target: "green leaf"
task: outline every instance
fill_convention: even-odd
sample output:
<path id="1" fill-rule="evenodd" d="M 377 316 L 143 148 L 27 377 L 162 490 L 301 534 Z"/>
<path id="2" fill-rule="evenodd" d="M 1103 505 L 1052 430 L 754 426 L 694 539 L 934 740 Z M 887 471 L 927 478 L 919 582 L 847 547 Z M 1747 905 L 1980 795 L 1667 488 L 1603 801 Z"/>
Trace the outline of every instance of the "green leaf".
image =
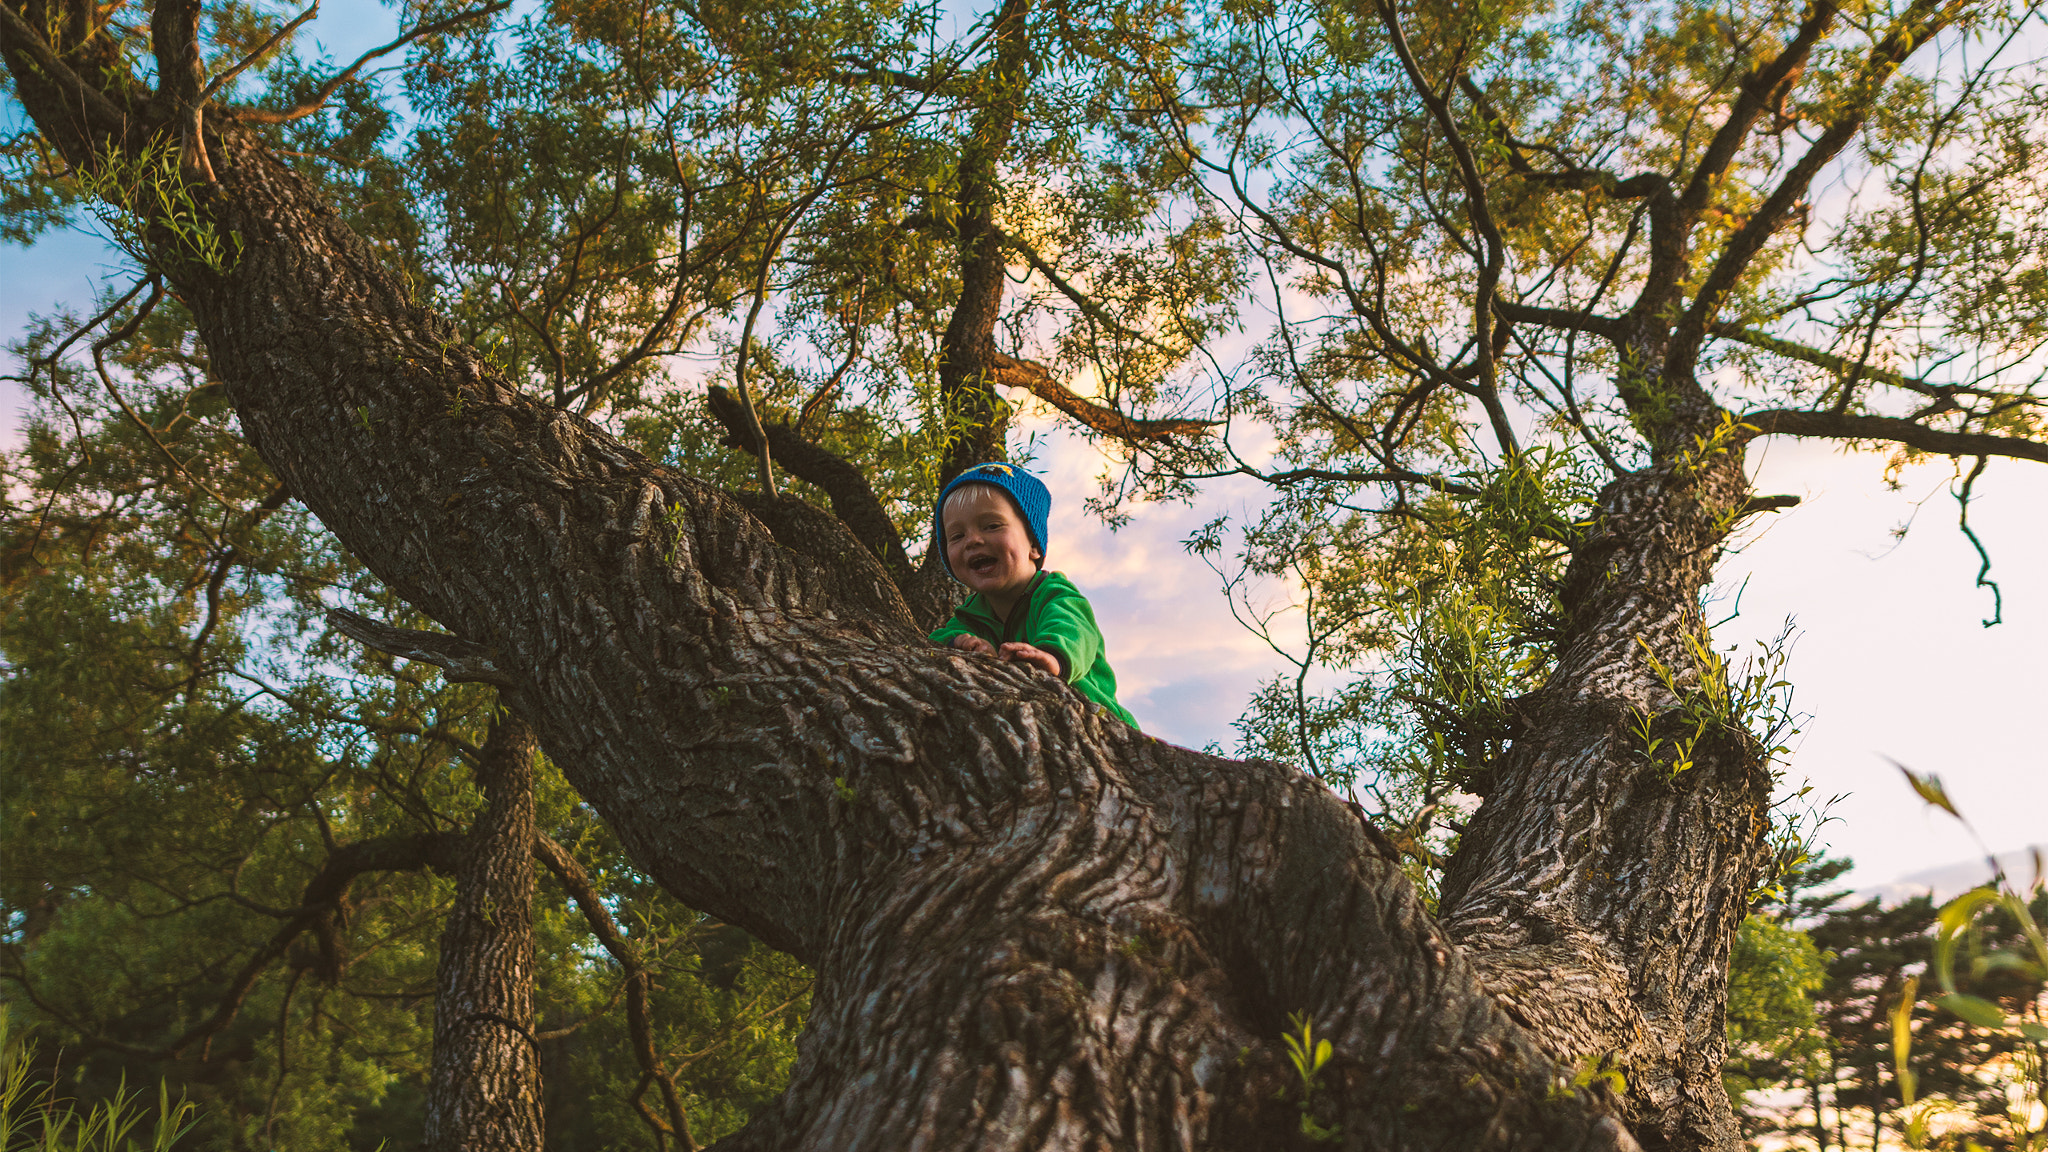
<path id="1" fill-rule="evenodd" d="M 1915 773 L 1905 766 L 1894 761 L 1913 789 L 1928 805 L 1940 808 L 1960 820 L 1962 816 L 1947 795 L 1938 777 L 1931 773 L 1924 776 Z"/>
<path id="2" fill-rule="evenodd" d="M 1950 993 L 1936 999 L 1935 1004 L 1967 1022 L 1980 1027 L 2001 1029 L 2007 1027 L 2007 1017 L 1997 1005 L 1978 997 L 1959 993 Z"/>
<path id="3" fill-rule="evenodd" d="M 1967 926 L 1981 908 L 1999 901 L 1999 893 L 1987 886 L 1967 891 L 1942 907 L 1938 918 L 1942 935 L 1954 935 Z"/>
<path id="4" fill-rule="evenodd" d="M 2028 1039 L 2040 1043 L 2048 1043 L 2048 1026 L 2041 1025 L 2030 1021 L 2024 1021 L 2019 1024 L 2019 1032 Z"/>

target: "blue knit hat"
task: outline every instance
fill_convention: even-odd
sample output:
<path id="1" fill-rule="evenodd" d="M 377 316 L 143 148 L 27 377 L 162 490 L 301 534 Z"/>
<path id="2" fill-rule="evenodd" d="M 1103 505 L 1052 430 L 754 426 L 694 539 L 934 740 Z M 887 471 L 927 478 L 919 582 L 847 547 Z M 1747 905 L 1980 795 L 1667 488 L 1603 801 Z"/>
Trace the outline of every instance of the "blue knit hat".
<path id="1" fill-rule="evenodd" d="M 944 487 L 934 504 L 933 521 L 933 542 L 951 575 L 950 562 L 946 559 L 942 517 L 942 511 L 949 494 L 965 484 L 975 483 L 991 485 L 1005 492 L 1015 504 L 1040 555 L 1038 565 L 1042 569 L 1044 556 L 1047 551 L 1047 524 L 1052 498 L 1044 483 L 1029 473 L 1004 463 L 986 463 L 973 466 L 961 472 Z"/>

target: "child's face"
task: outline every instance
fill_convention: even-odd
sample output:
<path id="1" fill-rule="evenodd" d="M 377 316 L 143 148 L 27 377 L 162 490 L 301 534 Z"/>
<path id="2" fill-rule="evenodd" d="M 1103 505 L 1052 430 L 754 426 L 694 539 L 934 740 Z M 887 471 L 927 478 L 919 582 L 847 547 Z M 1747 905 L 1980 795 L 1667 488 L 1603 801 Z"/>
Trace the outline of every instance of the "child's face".
<path id="1" fill-rule="evenodd" d="M 1036 562 L 1042 558 L 1012 502 L 1000 490 L 984 484 L 970 484 L 960 489 L 957 498 L 949 500 L 942 519 L 946 558 L 955 576 L 975 591 L 993 600 L 1008 600 L 1022 593 L 1037 574 Z"/>

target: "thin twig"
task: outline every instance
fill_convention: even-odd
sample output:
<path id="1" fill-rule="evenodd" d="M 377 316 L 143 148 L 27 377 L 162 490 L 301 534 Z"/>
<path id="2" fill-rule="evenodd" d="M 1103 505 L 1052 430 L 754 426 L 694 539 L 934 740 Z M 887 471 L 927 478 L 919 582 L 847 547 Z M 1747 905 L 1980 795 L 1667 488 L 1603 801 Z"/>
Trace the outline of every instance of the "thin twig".
<path id="1" fill-rule="evenodd" d="M 158 436 L 155 429 L 140 416 L 120 392 L 104 362 L 104 353 L 111 346 L 131 338 L 164 295 L 161 278 L 151 277 L 152 294 L 127 322 L 90 346 L 91 355 L 96 372 L 105 389 L 127 417 L 158 449 L 178 473 L 184 476 L 231 514 L 240 513 L 239 509 L 193 473 L 169 449 Z"/>
<path id="2" fill-rule="evenodd" d="M 224 85 L 263 57 L 318 12 L 318 2 L 316 0 L 311 6 L 281 28 L 254 51 L 230 68 L 214 77 L 200 93 L 198 103 L 202 105 L 219 92 Z"/>
<path id="3" fill-rule="evenodd" d="M 319 111 L 340 87 L 351 79 L 367 63 L 399 49 L 419 39 L 445 31 L 476 18 L 488 16 L 510 7 L 511 0 L 499 0 L 482 7 L 465 11 L 433 23 L 416 27 L 388 43 L 370 50 L 321 86 L 310 100 L 283 112 L 244 108 L 230 110 L 225 114 L 228 119 L 248 123 L 276 124 L 294 121 Z"/>

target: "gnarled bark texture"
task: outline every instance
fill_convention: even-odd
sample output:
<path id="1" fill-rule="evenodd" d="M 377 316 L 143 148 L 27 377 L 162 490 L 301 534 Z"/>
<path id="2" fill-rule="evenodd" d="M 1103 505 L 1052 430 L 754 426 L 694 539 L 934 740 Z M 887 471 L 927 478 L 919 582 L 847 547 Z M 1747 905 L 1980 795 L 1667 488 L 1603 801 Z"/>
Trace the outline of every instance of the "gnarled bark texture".
<path id="1" fill-rule="evenodd" d="M 533 1037 L 534 761 L 539 749 L 534 733 L 516 713 L 504 711 L 493 723 L 476 770 L 487 802 L 467 835 L 456 874 L 456 897 L 442 934 L 436 992 L 433 1052 L 423 1144 L 431 1152 L 514 1152 L 541 1149 L 544 1129 L 537 1044 Z"/>
<path id="2" fill-rule="evenodd" d="M 1551 680 L 1520 703 L 1522 733 L 1492 775 L 1488 793 L 1447 870 L 1440 901 L 1443 926 L 1472 959 L 1496 999 L 1551 1052 L 1580 1062 L 1609 1062 L 1630 1080 L 1625 1111 L 1637 1136 L 1648 1147 L 1731 1148 L 1740 1144 L 1719 1071 L 1725 1057 L 1726 963 L 1764 847 L 1771 781 L 1753 736 L 1718 726 L 1697 738 L 1690 767 L 1676 773 L 1669 754 L 1652 759 L 1632 726 L 1640 716 L 1663 717 L 1663 737 L 1693 737 L 1670 729 L 1678 704 L 1650 661 L 1666 662 L 1681 690 L 1698 687 L 1698 671 L 1684 657 L 1687 637 L 1706 639 L 1698 606 L 1722 532 L 1715 519 L 1748 497 L 1738 456 L 1691 476 L 1658 466 L 1611 483 L 1597 530 L 1575 553 L 1565 594 L 1570 636 Z"/>

